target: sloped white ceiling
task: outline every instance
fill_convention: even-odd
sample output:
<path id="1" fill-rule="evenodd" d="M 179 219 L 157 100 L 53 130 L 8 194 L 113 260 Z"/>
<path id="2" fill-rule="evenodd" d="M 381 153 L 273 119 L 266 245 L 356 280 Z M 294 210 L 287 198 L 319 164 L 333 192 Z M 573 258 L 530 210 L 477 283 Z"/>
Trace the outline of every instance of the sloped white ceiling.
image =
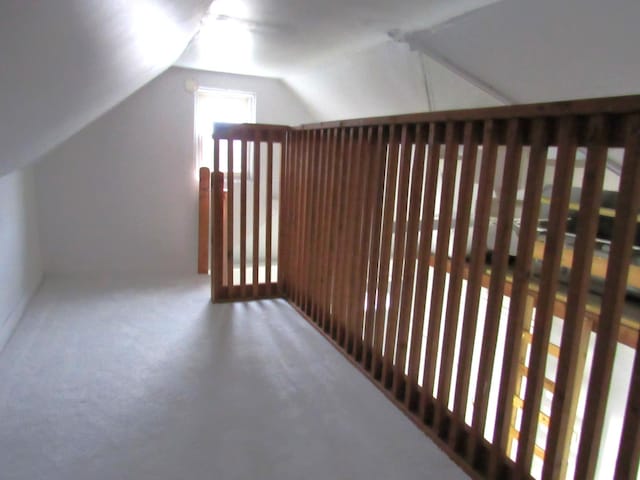
<path id="1" fill-rule="evenodd" d="M 210 19 L 213 28 L 228 35 L 197 35 L 176 65 L 186 67 L 236 73 L 284 77 L 302 72 L 325 61 L 364 49 L 385 41 L 389 31 L 425 29 L 492 3 L 497 0 L 217 0 L 213 3 Z"/>
<path id="2" fill-rule="evenodd" d="M 640 1 L 634 0 L 506 0 L 433 28 L 406 34 L 405 38 L 413 48 L 446 59 L 495 89 L 514 102 L 520 103 L 640 93 L 640 27 Z"/>
<path id="3" fill-rule="evenodd" d="M 411 48 L 444 61 L 456 71 L 516 102 L 637 93 L 640 89 L 640 29 L 636 28 L 640 12 L 639 0 L 271 0 L 215 0 L 209 17 L 219 35 L 195 35 L 211 0 L 0 0 L 0 176 L 41 156 L 135 91 L 176 61 L 177 65 L 193 68 L 289 78 L 311 78 L 339 58 L 348 63 L 350 57 L 392 39 L 408 43 Z M 236 39 L 221 34 L 239 28 L 245 35 Z M 384 76 L 389 72 L 370 71 L 371 77 Z M 367 84 L 359 83 L 366 96 Z"/>
<path id="4" fill-rule="evenodd" d="M 310 106 L 320 119 L 396 114 L 433 109 L 468 108 L 501 104 L 536 102 L 640 93 L 640 30 L 637 25 L 640 14 L 640 2 L 636 0 L 504 0 L 466 13 L 425 29 L 399 28 L 390 33 L 387 43 L 333 59 L 300 74 L 287 75 L 286 81 Z"/>
<path id="5" fill-rule="evenodd" d="M 0 3 L 0 176 L 39 157 L 125 98 L 172 64 L 181 53 L 199 27 L 199 23 L 211 0 L 6 0 Z"/>
<path id="6" fill-rule="evenodd" d="M 425 111 L 500 105 L 500 101 L 426 56 L 410 50 L 406 44 L 389 41 L 327 63 L 312 71 L 287 77 L 286 82 L 292 90 L 305 100 L 310 110 L 319 122 L 353 118 L 392 115 Z"/>

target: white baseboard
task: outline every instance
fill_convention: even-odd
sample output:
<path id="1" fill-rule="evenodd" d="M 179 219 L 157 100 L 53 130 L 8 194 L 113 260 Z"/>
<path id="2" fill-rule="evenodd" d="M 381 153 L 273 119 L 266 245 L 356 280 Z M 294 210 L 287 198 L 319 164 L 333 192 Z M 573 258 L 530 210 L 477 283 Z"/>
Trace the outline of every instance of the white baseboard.
<path id="1" fill-rule="evenodd" d="M 44 277 L 42 275 L 38 282 L 36 282 L 33 288 L 22 297 L 11 313 L 0 325 L 0 353 L 2 351 L 10 339 L 23 316 L 31 300 L 41 285 Z"/>

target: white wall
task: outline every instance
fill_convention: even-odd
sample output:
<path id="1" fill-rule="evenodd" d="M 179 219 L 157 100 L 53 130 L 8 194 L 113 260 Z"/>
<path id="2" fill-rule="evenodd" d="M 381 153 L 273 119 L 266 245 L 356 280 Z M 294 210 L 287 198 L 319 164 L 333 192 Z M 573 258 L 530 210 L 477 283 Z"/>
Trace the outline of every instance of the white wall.
<path id="1" fill-rule="evenodd" d="M 175 61 L 199 27 L 199 22 L 210 4 L 211 0 L 146 0 L 124 1 L 86 0 L 58 0 L 53 1 L 0 1 L 0 38 L 2 67 L 0 81 L 0 176 L 33 161 L 97 118 L 162 72 Z"/>
<path id="2" fill-rule="evenodd" d="M 43 274 L 38 235 L 35 190 L 32 167 L 0 177 L 0 351 L 10 336 L 23 313 L 25 308 L 41 281 Z"/>
<path id="3" fill-rule="evenodd" d="M 44 157 L 35 169 L 41 215 L 41 231 L 46 272 L 71 273 L 118 271 L 159 272 L 196 272 L 196 243 L 197 187 L 193 149 L 194 96 L 185 89 L 185 81 L 192 79 L 202 86 L 253 91 L 257 94 L 257 122 L 295 124 L 311 121 L 312 117 L 295 95 L 280 80 L 210 73 L 184 69 L 172 68 Z"/>
<path id="4" fill-rule="evenodd" d="M 305 101 L 317 117 L 323 121 L 340 119 L 399 114 L 437 110 L 500 105 L 499 101 L 431 58 L 410 50 L 406 44 L 388 41 L 351 55 L 341 57 L 335 61 L 319 65 L 303 74 L 287 77 L 286 81 Z"/>

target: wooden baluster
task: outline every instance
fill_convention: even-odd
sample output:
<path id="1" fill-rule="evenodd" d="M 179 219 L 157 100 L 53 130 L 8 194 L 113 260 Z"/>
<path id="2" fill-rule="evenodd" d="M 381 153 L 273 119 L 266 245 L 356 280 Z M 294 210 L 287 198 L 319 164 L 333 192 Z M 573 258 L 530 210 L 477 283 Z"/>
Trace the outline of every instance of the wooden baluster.
<path id="1" fill-rule="evenodd" d="M 350 198 L 349 233 L 349 250 L 352 254 L 349 260 L 350 265 L 348 273 L 347 294 L 348 301 L 346 314 L 347 322 L 347 351 L 353 358 L 360 335 L 357 330 L 359 321 L 357 316 L 358 304 L 363 300 L 359 297 L 357 288 L 358 276 L 358 259 L 363 245 L 359 237 L 359 231 L 362 219 L 362 211 L 360 202 L 364 184 L 361 180 L 360 175 L 363 170 L 360 155 L 362 144 L 363 128 L 352 128 L 350 140 L 350 155 L 349 160 L 351 169 Z"/>
<path id="2" fill-rule="evenodd" d="M 353 209 L 351 226 L 349 235 L 351 239 L 352 265 L 349 275 L 348 294 L 349 301 L 347 318 L 349 319 L 348 340 L 348 351 L 354 359 L 358 361 L 362 346 L 362 327 L 364 311 L 364 282 L 366 274 L 366 268 L 365 259 L 367 254 L 364 237 L 365 221 L 365 198 L 368 181 L 363 181 L 362 174 L 367 171 L 366 162 L 363 157 L 364 127 L 359 127 L 351 150 L 352 154 L 351 160 L 352 166 L 352 197 Z"/>
<path id="3" fill-rule="evenodd" d="M 229 262 L 228 264 L 226 253 L 228 249 L 227 240 L 225 233 L 227 231 L 228 221 L 228 209 L 227 194 L 226 189 L 223 194 L 223 221 L 222 232 L 223 230 L 222 241 L 223 258 L 222 265 L 223 265 L 222 272 L 222 279 L 223 285 L 227 290 L 229 295 L 231 295 L 231 289 L 226 281 L 228 277 L 229 267 Z"/>
<path id="4" fill-rule="evenodd" d="M 566 311 L 563 325 L 560 357 L 556 376 L 551 415 L 551 423 L 548 435 L 543 470 L 543 478 L 557 478 L 566 474 L 570 444 L 574 426 L 578 399 L 582 382 L 582 374 L 584 369 L 591 326 L 585 315 L 591 277 L 591 269 L 599 220 L 599 211 L 608 150 L 606 144 L 608 133 L 604 117 L 592 117 L 588 127 L 588 150 L 582 196 L 578 218 L 576 241 L 573 251 L 581 253 L 574 256 L 571 268 Z"/>
<path id="5" fill-rule="evenodd" d="M 310 253 L 308 259 L 307 280 L 309 295 L 307 306 L 307 311 L 310 319 L 317 324 L 318 320 L 317 290 L 319 286 L 318 269 L 318 251 L 319 245 L 318 241 L 319 231 L 319 206 L 318 199 L 320 184 L 321 165 L 320 156 L 320 145 L 319 141 L 320 131 L 315 128 L 311 133 L 310 156 L 311 167 L 310 198 L 310 205 L 309 222 L 307 226 L 308 249 Z"/>
<path id="6" fill-rule="evenodd" d="M 219 164 L 220 166 L 220 139 L 214 138 L 213 141 L 213 173 L 219 173 L 220 171 Z M 221 218 L 221 222 L 223 230 L 226 224 L 226 202 L 224 197 L 222 203 L 223 212 L 225 212 Z M 225 283 L 224 282 L 224 277 L 227 270 L 226 266 L 226 262 L 223 255 L 223 260 L 221 269 L 220 273 L 222 276 L 221 284 Z M 224 253 L 225 244 L 226 242 L 222 241 L 222 247 Z M 231 292 L 229 290 L 229 296 L 231 296 Z"/>
<path id="7" fill-rule="evenodd" d="M 398 157 L 399 166 L 399 170 L 396 200 L 396 210 L 393 255 L 392 276 L 389 297 L 389 310 L 387 316 L 387 324 L 384 360 L 382 374 L 382 383 L 388 388 L 392 388 L 396 344 L 403 277 L 402 269 L 406 246 L 407 210 L 411 168 L 411 151 L 409 140 L 408 124 L 401 127 L 400 144 L 400 150 L 393 153 Z"/>
<path id="8" fill-rule="evenodd" d="M 394 229 L 394 213 L 398 168 L 399 164 L 398 157 L 398 147 L 396 125 L 391 125 L 389 133 L 384 209 L 382 225 L 380 264 L 378 282 L 378 292 L 376 304 L 375 331 L 373 351 L 373 365 L 372 369 L 374 377 L 382 379 L 383 345 L 385 330 L 385 319 L 387 315 L 387 303 L 392 236 Z"/>
<path id="9" fill-rule="evenodd" d="M 538 221 L 547 157 L 547 135 L 548 123 L 543 119 L 535 119 L 531 127 L 531 146 L 528 165 L 525 194 L 522 207 L 522 217 L 519 231 L 516 261 L 514 269 L 503 359 L 503 368 L 498 396 L 496 420 L 494 431 L 494 450 L 491 460 L 489 476 L 497 476 L 498 463 L 502 463 L 504 455 L 508 455 L 509 439 L 513 414 L 513 399 L 519 374 L 520 359 L 522 354 L 522 333 L 531 322 L 531 312 L 532 306 L 528 306 L 529 298 L 529 285 L 534 245 L 536 240 Z"/>
<path id="10" fill-rule="evenodd" d="M 326 145 L 325 152 L 326 158 L 325 158 L 327 173 L 324 202 L 325 204 L 325 225 L 323 235 L 323 243 L 324 247 L 322 256 L 323 260 L 322 270 L 325 280 L 321 289 L 319 302 L 322 306 L 323 316 L 322 314 L 321 326 L 326 333 L 331 333 L 331 297 L 332 285 L 334 278 L 334 272 L 332 268 L 335 251 L 335 230 L 334 226 L 336 214 L 336 202 L 335 198 L 337 193 L 336 180 L 336 167 L 337 129 L 326 130 L 326 135 L 325 139 Z"/>
<path id="11" fill-rule="evenodd" d="M 289 253 L 291 250 L 290 239 L 290 222 L 289 218 L 290 212 L 289 204 L 291 201 L 289 197 L 291 189 L 291 168 L 289 164 L 289 153 L 291 146 L 290 132 L 286 132 L 280 146 L 280 174 L 277 180 L 278 182 L 278 208 L 277 212 L 278 224 L 276 236 L 278 240 L 275 250 L 277 270 L 277 274 L 275 279 L 277 295 L 281 296 L 285 298 L 289 298 L 289 292 L 288 288 L 289 280 Z"/>
<path id="12" fill-rule="evenodd" d="M 327 204 L 326 199 L 328 170 L 326 156 L 326 143 L 325 130 L 321 129 L 317 133 L 317 154 L 318 174 L 316 190 L 316 222 L 314 226 L 316 241 L 316 264 L 314 274 L 315 279 L 314 306 L 312 316 L 320 328 L 323 328 L 325 315 L 324 314 L 324 304 L 322 298 L 322 294 L 326 282 L 324 266 L 326 265 L 325 250 L 325 244 L 328 227 L 326 223 L 327 219 Z"/>
<path id="13" fill-rule="evenodd" d="M 313 164 L 311 156 L 313 152 L 311 138 L 312 134 L 312 130 L 306 130 L 303 134 L 304 150 L 303 148 L 304 162 L 304 181 L 302 185 L 303 191 L 303 205 L 302 216 L 300 221 L 301 239 L 300 285 L 302 289 L 302 295 L 300 299 L 299 307 L 304 313 L 308 315 L 307 307 L 309 300 L 309 256 L 311 252 L 309 237 L 309 226 L 311 222 L 310 216 L 312 195 L 313 190 L 312 185 L 313 176 L 312 172 Z"/>
<path id="14" fill-rule="evenodd" d="M 345 246 L 344 269 L 342 274 L 345 282 L 343 287 L 344 295 L 344 302 L 343 311 L 345 330 L 343 346 L 347 354 L 351 352 L 353 339 L 353 323 L 354 319 L 351 316 L 351 307 L 354 300 L 352 291 L 353 283 L 353 279 L 352 275 L 355 268 L 355 248 L 360 247 L 355 244 L 355 228 L 357 212 L 356 203 L 356 185 L 358 181 L 357 168 L 355 164 L 355 129 L 350 127 L 346 154 L 344 159 L 347 164 L 347 198 L 346 209 L 347 221 L 345 227 Z"/>
<path id="15" fill-rule="evenodd" d="M 256 299 L 259 295 L 259 274 L 260 244 L 259 240 L 260 234 L 260 212 L 261 208 L 260 195 L 260 189 L 261 175 L 260 168 L 261 144 L 256 134 L 253 144 L 253 223 L 253 230 L 252 237 L 253 241 L 252 250 L 253 255 L 252 260 L 252 297 Z"/>
<path id="16" fill-rule="evenodd" d="M 287 131 L 281 144 L 280 157 L 280 182 L 279 201 L 278 224 L 277 262 L 278 268 L 277 272 L 278 294 L 290 299 L 291 294 L 290 289 L 290 261 L 292 245 L 291 242 L 291 225 L 293 221 L 291 217 L 291 207 L 292 199 L 291 194 L 293 186 L 292 183 L 291 165 L 292 147 L 293 144 L 291 131 Z"/>
<path id="17" fill-rule="evenodd" d="M 398 361 L 397 368 L 400 373 L 395 373 L 405 378 L 404 399 L 405 405 L 410 411 L 414 406 L 414 395 L 418 392 L 417 372 L 422 341 L 423 318 L 418 318 L 413 307 L 416 295 L 426 295 L 426 291 L 418 293 L 422 271 L 416 269 L 416 263 L 419 259 L 418 241 L 424 238 L 420 232 L 422 224 L 427 224 L 426 219 L 421 222 L 420 215 L 426 194 L 425 181 L 425 159 L 427 127 L 422 124 L 417 124 L 415 135 L 414 171 L 412 175 L 412 180 L 407 243 L 407 261 L 404 275 L 410 280 L 403 285 L 403 296 L 400 314 L 401 321 L 398 345 Z M 394 379 L 396 383 L 394 390 L 396 397 L 401 396 L 401 382 Z M 411 331 L 411 346 L 408 345 L 408 336 Z M 407 350 L 410 354 L 407 361 Z M 405 377 L 405 369 L 409 371 Z"/>
<path id="18" fill-rule="evenodd" d="M 339 294 L 341 299 L 338 310 L 341 321 L 341 329 L 340 344 L 348 352 L 351 335 L 351 320 L 349 317 L 349 308 L 351 300 L 350 293 L 350 277 L 353 266 L 354 247 L 353 240 L 353 230 L 355 211 L 354 206 L 354 196 L 356 173 L 353 168 L 354 128 L 349 128 L 345 147 L 343 151 L 342 161 L 345 166 L 345 184 L 344 207 L 343 205 L 344 217 L 342 243 L 340 249 L 342 256 L 340 263 L 339 275 L 341 280 Z"/>
<path id="19" fill-rule="evenodd" d="M 345 240 L 344 234 L 348 220 L 346 217 L 346 193 L 348 184 L 346 155 L 345 144 L 346 146 L 347 131 L 341 128 L 339 131 L 339 145 L 337 155 L 337 173 L 339 182 L 337 193 L 337 200 L 336 245 L 336 253 L 333 266 L 334 274 L 334 285 L 332 293 L 333 333 L 333 338 L 338 344 L 342 344 L 344 336 L 344 319 L 342 315 L 344 302 L 344 290 Z"/>
<path id="20" fill-rule="evenodd" d="M 318 130 L 313 130 L 311 137 L 311 144 L 310 148 L 311 160 L 310 205 L 309 222 L 307 228 L 307 241 L 309 252 L 309 257 L 307 275 L 307 280 L 309 296 L 307 307 L 307 311 L 311 319 L 317 323 L 318 321 L 317 313 L 318 265 L 318 240 L 319 236 L 318 227 L 319 218 L 318 214 L 319 210 L 319 189 L 320 171 L 321 163 L 319 159 L 320 152 L 318 138 L 319 134 Z"/>
<path id="21" fill-rule="evenodd" d="M 273 155 L 273 142 L 272 137 L 268 132 L 267 136 L 266 181 L 266 193 L 265 228 L 265 276 L 266 292 L 267 296 L 273 295 L 272 274 L 272 234 L 273 208 L 273 164 L 274 160 Z M 282 159 L 280 162 L 280 174 L 283 174 Z M 280 199 L 283 192 L 280 190 Z"/>
<path id="22" fill-rule="evenodd" d="M 287 137 L 285 164 L 286 181 L 285 198 L 280 204 L 281 210 L 285 216 L 279 220 L 279 224 L 280 236 L 278 250 L 279 265 L 281 265 L 281 258 L 284 258 L 285 278 L 285 291 L 288 299 L 292 301 L 295 297 L 295 275 L 296 249 L 297 201 L 298 182 L 297 181 L 298 164 L 297 149 L 297 137 L 298 133 L 294 131 L 289 131 Z M 281 238 L 284 232 L 285 237 Z"/>
<path id="23" fill-rule="evenodd" d="M 409 383 L 417 380 L 419 374 L 424 332 L 427 327 L 425 312 L 431 265 L 431 247 L 433 235 L 435 209 L 440 161 L 440 155 L 443 133 L 443 125 L 432 123 L 429 128 L 427 171 L 423 193 L 422 210 L 422 220 L 420 236 L 416 290 L 414 298 L 414 322 L 417 326 L 412 335 L 416 342 L 411 349 L 409 368 Z M 417 407 L 420 420 L 424 422 L 433 404 L 432 391 L 422 383 L 422 390 Z"/>
<path id="24" fill-rule="evenodd" d="M 330 160 L 331 168 L 330 224 L 329 253 L 327 269 L 329 273 L 329 280 L 326 288 L 325 301 L 328 318 L 327 331 L 335 341 L 337 328 L 335 318 L 335 308 L 334 301 L 335 297 L 337 254 L 339 210 L 338 209 L 339 205 L 340 183 L 342 178 L 338 153 L 339 141 L 339 129 L 333 128 L 331 135 L 331 156 Z"/>
<path id="25" fill-rule="evenodd" d="M 451 222 L 456 181 L 458 153 L 458 146 L 456 126 L 453 122 L 448 122 L 445 131 L 445 148 L 440 205 L 437 228 L 437 237 L 430 308 L 428 331 L 426 346 L 425 366 L 423 378 L 423 388 L 434 397 L 438 382 L 436 376 L 436 365 L 438 357 L 441 353 L 439 347 L 440 333 L 442 326 L 442 318 L 445 283 L 447 275 L 448 254 L 450 237 Z M 447 407 L 448 397 L 444 399 L 438 389 L 433 426 L 434 430 L 438 433 L 443 414 Z"/>
<path id="26" fill-rule="evenodd" d="M 311 253 L 309 235 L 310 216 L 312 195 L 313 190 L 311 184 L 313 176 L 311 172 L 312 166 L 311 130 L 306 130 L 303 134 L 303 144 L 304 180 L 302 185 L 303 191 L 302 213 L 300 221 L 301 239 L 300 245 L 301 249 L 300 274 L 300 285 L 302 289 L 299 305 L 302 311 L 308 314 L 307 307 L 309 303 L 309 256 Z"/>
<path id="27" fill-rule="evenodd" d="M 222 284 L 223 258 L 223 247 L 222 243 L 224 234 L 223 230 L 224 198 L 224 174 L 216 171 L 211 178 L 212 197 L 211 214 L 212 235 L 211 236 L 211 298 L 213 303 L 218 302 L 224 298 Z"/>
<path id="28" fill-rule="evenodd" d="M 369 265 L 366 296 L 367 300 L 365 324 L 364 350 L 362 360 L 363 367 L 368 370 L 372 367 L 372 353 L 374 333 L 374 322 L 376 315 L 376 299 L 378 283 L 378 275 L 380 264 L 380 242 L 384 196 L 385 174 L 385 157 L 383 140 L 384 134 L 384 128 L 380 125 L 376 130 L 375 136 L 370 138 L 368 144 L 368 150 L 371 156 L 372 173 L 371 180 L 372 188 L 368 203 L 372 206 L 371 217 L 370 245 L 368 263 Z"/>
<path id="29" fill-rule="evenodd" d="M 454 362 L 455 344 L 457 335 L 462 284 L 465 273 L 466 253 L 473 196 L 474 181 L 478 151 L 478 135 L 474 129 L 475 125 L 471 122 L 466 122 L 464 126 L 462 163 L 460 175 L 458 204 L 456 210 L 456 219 L 447 302 L 444 326 L 440 373 L 438 383 L 438 395 L 442 400 L 440 411 L 436 411 L 436 426 L 447 416 Z M 449 168 L 454 168 L 451 164 Z"/>
<path id="30" fill-rule="evenodd" d="M 247 297 L 246 280 L 247 254 L 246 250 L 247 242 L 247 143 L 246 138 L 243 138 L 241 145 L 241 184 L 240 207 L 240 295 L 243 299 Z"/>
<path id="31" fill-rule="evenodd" d="M 486 416 L 488 408 L 494 359 L 496 355 L 497 337 L 501 317 L 505 278 L 507 270 L 509 257 L 509 249 L 511 240 L 522 148 L 522 134 L 520 121 L 516 119 L 510 119 L 507 126 L 505 169 L 501 188 L 497 226 L 495 242 L 492 254 L 492 265 L 483 336 L 481 348 L 476 392 L 474 404 L 472 429 L 474 434 L 471 439 L 469 451 L 472 463 L 475 463 L 476 456 L 479 452 L 478 447 L 484 435 Z"/>
<path id="32" fill-rule="evenodd" d="M 296 173 L 297 173 L 296 140 L 297 136 L 295 131 L 288 131 L 286 139 L 286 145 L 283 146 L 285 171 L 285 197 L 280 203 L 281 212 L 282 216 L 279 221 L 278 259 L 279 265 L 279 282 L 282 278 L 280 275 L 280 269 L 284 267 L 284 286 L 287 299 L 293 299 L 294 287 L 295 236 L 296 208 L 296 194 L 297 190 Z"/>
<path id="33" fill-rule="evenodd" d="M 229 292 L 233 291 L 234 281 L 234 218 L 235 214 L 234 205 L 234 178 L 235 174 L 234 169 L 234 158 L 233 151 L 234 141 L 230 138 L 227 143 L 227 187 L 226 208 L 227 214 L 226 218 L 227 226 L 226 258 L 227 272 L 227 284 L 229 288 Z"/>
<path id="34" fill-rule="evenodd" d="M 637 217 L 640 206 L 640 116 L 634 115 L 628 118 L 626 129 L 625 152 L 620 180 L 620 190 L 616 207 L 612 241 L 608 261 L 607 273 L 602 298 L 601 313 L 597 328 L 592 367 L 587 393 L 585 410 L 576 465 L 576 478 L 592 479 L 595 474 L 618 338 L 621 314 L 624 305 L 631 254 L 637 232 Z M 637 475 L 639 450 L 638 439 L 638 423 L 632 423 L 638 417 L 637 402 L 638 377 L 632 377 L 631 400 L 636 404 L 628 403 L 618 462 L 615 470 L 622 474 L 626 473 L 631 476 L 618 476 L 614 478 L 628 478 L 635 479 Z M 585 170 L 585 179 L 596 185 L 601 185 L 601 180 L 595 173 L 592 178 Z"/>
<path id="35" fill-rule="evenodd" d="M 356 320 L 355 332 L 357 340 L 354 349 L 354 359 L 358 362 L 362 362 L 364 358 L 365 347 L 364 342 L 365 320 L 365 303 L 367 299 L 367 284 L 369 265 L 369 254 L 371 247 L 372 208 L 375 204 L 375 190 L 377 186 L 376 179 L 368 176 L 376 170 L 375 161 L 370 148 L 373 140 L 374 131 L 372 127 L 367 127 L 365 136 L 365 128 L 360 128 L 358 134 L 358 143 L 356 156 L 359 160 L 359 172 L 367 173 L 367 181 L 360 181 L 359 201 L 360 215 L 357 245 L 361 245 L 358 249 L 358 270 L 356 274 L 355 289 L 356 289 L 354 311 L 353 316 Z"/>
<path id="36" fill-rule="evenodd" d="M 301 301 L 302 292 L 301 283 L 301 271 L 303 247 L 301 243 L 302 235 L 303 216 L 304 180 L 304 131 L 299 131 L 296 136 L 296 156 L 293 162 L 296 170 L 295 179 L 295 184 L 296 190 L 295 201 L 292 205 L 295 210 L 294 251 L 293 255 L 294 259 L 292 271 L 293 275 L 294 294 L 292 298 L 293 302 L 299 306 Z"/>
<path id="37" fill-rule="evenodd" d="M 324 305 L 322 301 L 322 293 L 326 280 L 324 271 L 325 259 L 322 255 L 324 251 L 326 231 L 327 227 L 326 222 L 326 194 L 328 171 L 326 156 L 327 148 L 325 130 L 318 128 L 316 139 L 316 161 L 317 167 L 316 190 L 316 209 L 315 213 L 316 217 L 313 229 L 315 244 L 315 265 L 313 274 L 315 279 L 313 317 L 320 328 L 322 328 L 324 317 Z"/>
<path id="38" fill-rule="evenodd" d="M 558 133 L 558 153 L 554 175 L 549 221 L 540 281 L 540 288 L 534 322 L 534 329 L 525 394 L 525 398 L 516 463 L 518 475 L 525 476 L 529 475 L 534 452 L 540 405 L 540 396 L 536 393 L 542 390 L 540 386 L 544 381 L 546 359 L 555 301 L 555 294 L 560 271 L 560 263 L 564 246 L 564 240 L 576 152 L 576 127 L 574 118 L 568 117 L 559 120 Z"/>
<path id="39" fill-rule="evenodd" d="M 393 376 L 392 389 L 395 397 L 401 400 L 405 400 L 404 395 L 408 388 L 405 373 L 407 350 L 412 313 L 412 302 L 415 280 L 415 269 L 417 257 L 417 249 L 420 221 L 420 203 L 422 196 L 422 188 L 424 177 L 424 151 L 423 126 L 419 124 L 414 127 L 414 141 L 406 144 L 403 155 L 412 155 L 411 183 L 409 196 L 407 225 L 404 268 L 402 272 L 402 289 L 400 293 L 400 304 L 396 354 L 396 361 Z"/>
<path id="40" fill-rule="evenodd" d="M 458 376 L 455 390 L 453 416 L 453 420 L 449 433 L 449 443 L 459 451 L 460 433 L 464 431 L 470 385 L 471 370 L 479 309 L 479 303 L 484 272 L 487 246 L 487 237 L 496 169 L 498 128 L 494 120 L 486 120 L 483 127 L 483 144 L 478 194 L 477 198 L 471 250 L 462 329 L 458 367 Z M 471 438 L 469 438 L 467 452 L 471 446 Z"/>

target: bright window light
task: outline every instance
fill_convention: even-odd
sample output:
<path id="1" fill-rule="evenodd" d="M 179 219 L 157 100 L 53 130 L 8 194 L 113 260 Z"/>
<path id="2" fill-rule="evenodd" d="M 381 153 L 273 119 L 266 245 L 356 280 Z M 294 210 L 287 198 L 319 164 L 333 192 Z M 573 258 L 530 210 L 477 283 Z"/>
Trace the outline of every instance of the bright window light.
<path id="1" fill-rule="evenodd" d="M 195 103 L 195 141 L 196 163 L 196 176 L 200 167 L 205 166 L 212 169 L 213 165 L 213 143 L 212 136 L 214 123 L 218 122 L 233 123 L 255 123 L 255 117 L 256 97 L 255 93 L 238 91 L 203 88 L 199 88 L 196 92 Z M 234 173 L 240 171 L 240 164 L 241 146 L 239 142 L 234 143 L 234 162 L 233 169 Z M 221 158 L 226 158 L 225 151 L 227 147 L 226 142 L 221 141 Z M 221 162 L 220 169 L 223 173 L 228 171 L 226 162 Z"/>
<path id="2" fill-rule="evenodd" d="M 252 23 L 248 18 L 248 10 L 245 4 L 236 0 L 215 0 L 212 5 L 208 14 L 203 20 L 199 34 L 199 48 L 205 52 L 209 61 L 219 65 L 224 65 L 226 69 L 239 69 L 251 62 L 253 49 Z"/>

